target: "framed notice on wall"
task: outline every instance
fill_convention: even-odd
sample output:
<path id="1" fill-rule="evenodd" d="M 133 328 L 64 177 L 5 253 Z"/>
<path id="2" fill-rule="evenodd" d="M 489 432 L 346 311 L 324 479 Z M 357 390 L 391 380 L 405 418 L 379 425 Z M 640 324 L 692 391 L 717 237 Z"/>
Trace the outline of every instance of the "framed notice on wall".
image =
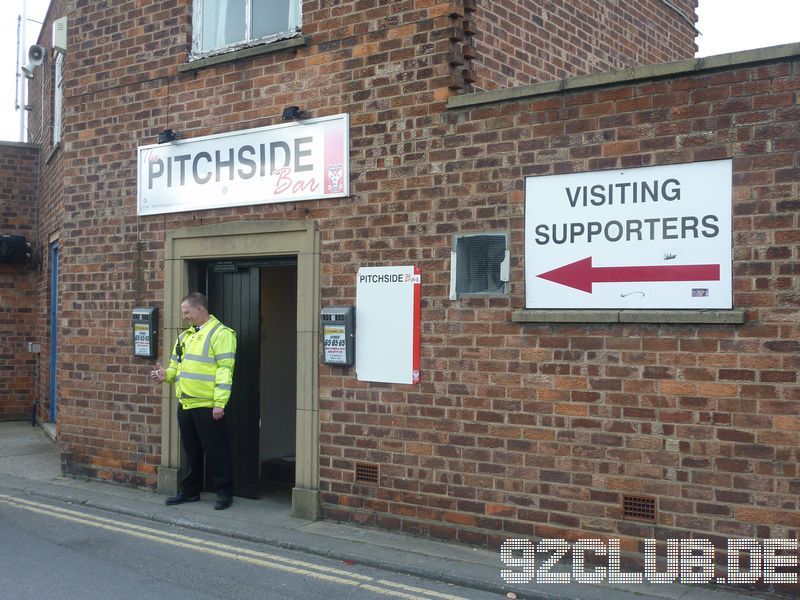
<path id="1" fill-rule="evenodd" d="M 419 384 L 420 370 L 420 312 L 421 276 L 418 268 L 413 266 L 367 267 L 358 269 L 356 291 L 356 369 L 358 380 L 389 383 Z"/>
<path id="2" fill-rule="evenodd" d="M 732 307 L 732 160 L 722 160 L 593 172 L 531 177 L 526 178 L 525 226 L 526 308 L 539 309 L 728 309 Z"/>

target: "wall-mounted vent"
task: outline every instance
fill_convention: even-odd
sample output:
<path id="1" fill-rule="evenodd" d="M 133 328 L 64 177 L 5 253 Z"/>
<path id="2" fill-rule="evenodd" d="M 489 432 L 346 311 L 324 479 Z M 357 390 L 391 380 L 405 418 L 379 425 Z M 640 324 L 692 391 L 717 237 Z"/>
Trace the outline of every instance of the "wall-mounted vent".
<path id="1" fill-rule="evenodd" d="M 53 42 L 52 40 L 53 49 L 64 54 L 67 50 L 67 17 L 62 17 L 62 18 L 55 20 L 52 27 L 52 34 Z"/>
<path id="2" fill-rule="evenodd" d="M 355 479 L 356 483 L 368 484 L 377 486 L 379 477 L 378 472 L 378 466 L 373 464 L 361 463 L 356 463 L 355 468 Z"/>
<path id="3" fill-rule="evenodd" d="M 497 234 L 481 234 L 459 235 L 454 238 L 454 249 L 451 253 L 451 280 L 450 299 L 454 300 L 464 294 L 504 294 L 506 290 L 506 283 L 509 279 L 510 258 L 507 246 L 507 236 L 504 232 Z"/>
<path id="4" fill-rule="evenodd" d="M 623 495 L 623 518 L 628 519 L 650 522 L 656 522 L 656 509 L 655 498 L 645 496 Z"/>
<path id="5" fill-rule="evenodd" d="M 30 243 L 27 242 L 25 236 L 17 235 L 0 234 L 0 263 L 21 263 L 30 259 L 32 255 L 32 249 Z"/>

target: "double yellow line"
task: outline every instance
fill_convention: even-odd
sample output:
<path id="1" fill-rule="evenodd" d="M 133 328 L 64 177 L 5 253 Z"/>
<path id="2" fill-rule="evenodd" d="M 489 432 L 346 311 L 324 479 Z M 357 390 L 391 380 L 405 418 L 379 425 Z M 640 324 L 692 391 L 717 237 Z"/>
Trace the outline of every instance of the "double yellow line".
<path id="1" fill-rule="evenodd" d="M 7 495 L 0 494 L 0 501 L 13 507 L 75 523 L 111 531 L 154 542 L 173 546 L 271 569 L 314 578 L 323 581 L 362 589 L 382 595 L 411 600 L 429 599 L 450 600 L 467 600 L 461 597 L 349 572 L 344 570 L 291 559 L 268 553 L 211 541 L 101 517 L 77 511 Z"/>

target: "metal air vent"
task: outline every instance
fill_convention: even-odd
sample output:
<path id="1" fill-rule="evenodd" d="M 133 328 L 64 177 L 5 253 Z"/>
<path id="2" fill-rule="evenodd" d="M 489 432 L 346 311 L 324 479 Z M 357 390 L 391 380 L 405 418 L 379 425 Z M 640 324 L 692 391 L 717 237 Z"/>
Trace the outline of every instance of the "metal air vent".
<path id="1" fill-rule="evenodd" d="M 379 477 L 378 472 L 378 466 L 373 464 L 361 463 L 356 463 L 355 468 L 355 479 L 356 483 L 360 483 L 373 485 L 377 485 Z"/>
<path id="2" fill-rule="evenodd" d="M 650 522 L 656 522 L 656 513 L 655 498 L 645 496 L 623 495 L 623 518 L 628 519 Z"/>

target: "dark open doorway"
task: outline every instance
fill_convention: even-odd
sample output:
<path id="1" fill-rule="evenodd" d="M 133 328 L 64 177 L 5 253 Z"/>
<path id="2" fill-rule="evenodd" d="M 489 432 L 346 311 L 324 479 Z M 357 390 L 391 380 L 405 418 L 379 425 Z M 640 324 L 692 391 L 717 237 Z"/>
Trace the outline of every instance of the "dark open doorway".
<path id="1" fill-rule="evenodd" d="M 297 262 L 294 256 L 258 259 L 214 261 L 197 263 L 195 288 L 208 295 L 210 312 L 237 332 L 237 357 L 231 401 L 226 412 L 231 443 L 235 495 L 250 498 L 285 496 L 288 503 L 295 482 L 296 430 L 297 328 Z"/>

